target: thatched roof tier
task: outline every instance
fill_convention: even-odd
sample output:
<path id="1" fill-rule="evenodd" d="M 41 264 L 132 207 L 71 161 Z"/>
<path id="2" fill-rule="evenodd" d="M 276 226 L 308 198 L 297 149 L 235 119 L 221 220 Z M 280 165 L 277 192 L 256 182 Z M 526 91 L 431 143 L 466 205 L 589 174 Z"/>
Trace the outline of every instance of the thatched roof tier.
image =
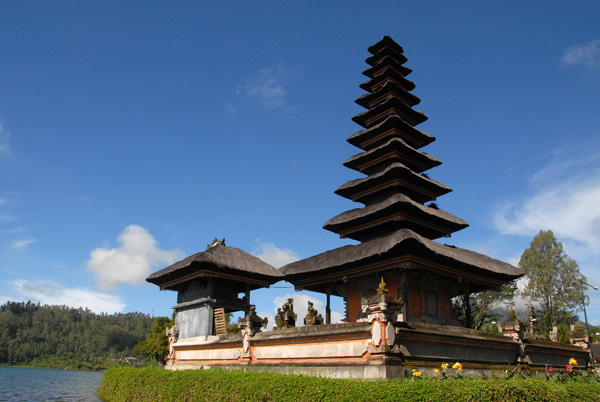
<path id="1" fill-rule="evenodd" d="M 391 97 L 396 96 L 400 98 L 408 105 L 412 107 L 420 103 L 420 99 L 399 85 L 398 80 L 392 79 L 390 76 L 386 77 L 380 76 L 380 77 L 389 79 L 382 80 L 384 84 L 376 87 L 374 93 L 368 93 L 356 99 L 355 103 L 368 109 L 369 109 Z"/>
<path id="2" fill-rule="evenodd" d="M 395 48 L 389 46 L 385 46 L 378 50 L 373 56 L 369 57 L 365 60 L 369 65 L 374 66 L 380 63 L 383 58 L 388 56 L 393 58 L 399 62 L 400 64 L 404 64 L 407 60 L 403 53 Z"/>
<path id="3" fill-rule="evenodd" d="M 408 229 L 401 229 L 387 236 L 378 238 L 356 245 L 349 245 L 331 250 L 287 265 L 280 269 L 286 274 L 286 279 L 298 288 L 320 292 L 324 292 L 326 287 L 372 273 L 401 269 L 419 269 L 432 272 L 438 275 L 461 280 L 469 284 L 472 292 L 496 288 L 510 280 L 516 279 L 524 275 L 524 271 L 509 264 L 469 250 L 447 246 L 425 238 Z"/>
<path id="4" fill-rule="evenodd" d="M 427 120 L 427 117 L 421 112 L 414 110 L 409 106 L 404 103 L 401 99 L 396 96 L 393 96 L 378 104 L 371 109 L 356 115 L 351 119 L 358 124 L 366 128 L 373 126 L 381 122 L 387 117 L 391 115 L 398 115 L 410 125 L 415 126 Z"/>
<path id="5" fill-rule="evenodd" d="M 386 47 L 398 53 L 404 53 L 403 48 L 397 43 L 389 36 L 385 35 L 380 41 L 373 45 L 367 48 L 368 52 L 374 55 L 379 53 Z"/>
<path id="6" fill-rule="evenodd" d="M 329 220 L 323 227 L 338 234 L 343 238 L 349 238 L 360 241 L 366 241 L 375 236 L 396 231 L 403 228 L 411 229 L 425 238 L 434 239 L 447 236 L 468 226 L 465 221 L 447 212 L 417 203 L 406 196 L 398 193 L 382 201 L 368 206 L 347 211 Z"/>
<path id="7" fill-rule="evenodd" d="M 176 290 L 179 284 L 201 277 L 214 277 L 227 279 L 233 282 L 250 283 L 250 290 L 268 286 L 284 278 L 282 272 L 258 258 L 239 249 L 220 244 L 208 248 L 207 250 L 188 257 L 148 276 L 147 281 L 157 285 L 162 289 Z"/>
<path id="8" fill-rule="evenodd" d="M 367 150 L 378 146 L 386 142 L 391 138 L 398 137 L 404 140 L 411 147 L 418 149 L 435 141 L 435 137 L 425 132 L 414 127 L 405 121 L 399 115 L 392 115 L 385 118 L 382 122 L 363 130 L 358 131 L 346 139 L 349 143 L 364 150 Z"/>
<path id="9" fill-rule="evenodd" d="M 358 171 L 367 175 L 380 170 L 391 163 L 396 162 L 400 162 L 416 173 L 420 173 L 441 164 L 440 160 L 426 153 L 417 150 L 409 146 L 406 142 L 399 138 L 392 138 L 384 144 L 365 152 L 354 155 L 344 162 L 344 166 Z"/>
<path id="10" fill-rule="evenodd" d="M 359 84 L 359 87 L 370 93 L 375 92 L 386 84 L 391 82 L 396 84 L 400 88 L 405 91 L 410 91 L 415 88 L 415 84 L 411 81 L 405 78 L 401 72 L 391 66 L 381 68 L 381 73 L 374 77 L 370 80 Z"/>
<path id="11" fill-rule="evenodd" d="M 408 76 L 412 71 L 411 69 L 404 66 L 399 62 L 390 56 L 386 56 L 381 59 L 379 63 L 365 70 L 364 70 L 362 74 L 370 78 L 373 78 L 382 74 L 386 69 L 391 68 L 397 71 L 404 77 Z M 414 83 L 412 88 L 409 89 L 414 89 Z"/>
<path id="12" fill-rule="evenodd" d="M 400 192 L 406 195 L 415 201 L 421 203 L 435 200 L 439 196 L 446 194 L 452 191 L 449 187 L 440 182 L 434 180 L 414 172 L 404 165 L 398 162 L 394 162 L 385 169 L 367 177 L 350 181 L 339 187 L 334 193 L 354 201 L 368 204 L 384 197 Z"/>

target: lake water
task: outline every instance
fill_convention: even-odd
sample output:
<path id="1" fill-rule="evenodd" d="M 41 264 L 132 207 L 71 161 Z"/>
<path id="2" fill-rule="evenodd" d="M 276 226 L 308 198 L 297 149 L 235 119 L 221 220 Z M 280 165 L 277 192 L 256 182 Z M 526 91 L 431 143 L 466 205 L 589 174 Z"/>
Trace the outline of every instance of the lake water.
<path id="1" fill-rule="evenodd" d="M 24 368 L 6 367 L 0 367 L 0 401 L 33 401 L 40 402 L 51 401 L 55 402 L 70 401 L 84 401 L 101 402 L 96 393 L 104 373 L 97 372 Z"/>

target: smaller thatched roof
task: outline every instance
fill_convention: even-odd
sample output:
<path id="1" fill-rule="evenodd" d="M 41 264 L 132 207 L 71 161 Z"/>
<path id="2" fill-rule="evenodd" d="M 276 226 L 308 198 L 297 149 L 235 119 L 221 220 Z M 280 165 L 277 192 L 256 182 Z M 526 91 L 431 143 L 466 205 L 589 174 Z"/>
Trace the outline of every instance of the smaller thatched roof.
<path id="1" fill-rule="evenodd" d="M 390 162 L 398 161 L 417 173 L 419 173 L 437 166 L 441 165 L 441 161 L 435 157 L 420 151 L 408 145 L 405 141 L 400 138 L 395 137 L 383 144 L 364 152 L 352 156 L 344 162 L 344 166 L 361 172 L 367 174 L 375 167 L 381 166 Z"/>
<path id="2" fill-rule="evenodd" d="M 430 239 L 442 237 L 469 226 L 465 221 L 443 210 L 437 209 L 415 202 L 403 194 L 397 193 L 377 203 L 344 212 L 326 222 L 324 228 L 339 234 L 346 233 L 342 236 L 362 241 L 361 232 L 370 232 L 391 224 L 398 229 L 402 226 L 410 228 L 414 226 L 414 231 Z"/>
<path id="3" fill-rule="evenodd" d="M 344 184 L 335 190 L 335 194 L 359 202 L 372 197 L 379 192 L 383 191 L 387 191 L 394 186 L 399 187 L 401 192 L 418 202 L 425 202 L 433 200 L 440 196 L 452 192 L 451 188 L 442 183 L 422 175 L 416 173 L 402 163 L 397 162 L 393 162 L 385 169 L 366 177 L 349 181 Z"/>
<path id="4" fill-rule="evenodd" d="M 404 118 L 410 125 L 415 126 L 426 121 L 428 119 L 426 115 L 419 111 L 412 109 L 412 107 L 403 102 L 403 100 L 397 96 L 393 96 L 378 104 L 372 108 L 364 112 L 355 115 L 352 119 L 354 122 L 364 127 L 369 127 L 374 125 L 383 120 L 388 116 L 392 114 L 397 114 Z"/>
<path id="5" fill-rule="evenodd" d="M 225 277 L 235 281 L 243 281 L 253 284 L 252 288 L 257 288 L 271 284 L 283 279 L 284 275 L 276 268 L 256 257 L 240 249 L 220 244 L 209 247 L 206 251 L 200 252 L 190 256 L 148 276 L 147 281 L 157 285 L 164 289 L 174 289 L 177 284 L 200 277 L 212 276 L 217 277 Z"/>
<path id="6" fill-rule="evenodd" d="M 366 129 L 361 130 L 348 137 L 347 141 L 351 144 L 365 150 L 387 141 L 391 138 L 396 136 L 401 138 L 408 144 L 414 148 L 418 149 L 435 141 L 435 137 L 410 125 L 399 116 L 394 114 L 387 117 L 380 123 Z"/>

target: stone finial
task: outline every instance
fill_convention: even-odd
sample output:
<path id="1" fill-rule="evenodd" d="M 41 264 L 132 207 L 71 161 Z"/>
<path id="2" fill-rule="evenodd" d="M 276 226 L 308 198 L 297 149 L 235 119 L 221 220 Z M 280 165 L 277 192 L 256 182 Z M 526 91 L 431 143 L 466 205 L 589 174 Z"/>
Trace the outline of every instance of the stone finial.
<path id="1" fill-rule="evenodd" d="M 580 322 L 576 325 L 572 325 L 572 326 L 569 338 L 570 338 L 570 343 L 588 350 L 589 345 L 588 344 L 589 340 L 588 336 Z"/>
<path id="2" fill-rule="evenodd" d="M 288 298 L 288 300 L 283 304 L 282 308 L 278 308 L 277 314 L 275 318 L 275 321 L 277 325 L 274 329 L 290 328 L 294 328 L 297 317 L 297 314 L 293 310 L 293 298 Z"/>
<path id="3" fill-rule="evenodd" d="M 519 341 L 522 336 L 522 323 L 518 319 L 514 310 L 512 306 L 510 306 L 508 318 L 504 322 L 502 326 L 503 328 L 503 335 L 511 337 L 515 340 Z"/>
<path id="4" fill-rule="evenodd" d="M 386 284 L 384 281 L 383 277 L 381 277 L 381 282 L 379 283 L 378 292 L 379 293 L 388 294 L 388 289 L 386 288 Z"/>
<path id="5" fill-rule="evenodd" d="M 222 238 L 219 242 L 218 238 L 214 238 L 214 239 L 211 243 L 207 245 L 206 250 L 207 250 L 215 246 L 220 245 L 225 245 L 225 238 Z"/>
<path id="6" fill-rule="evenodd" d="M 539 321 L 535 312 L 535 310 L 532 304 L 529 304 L 529 308 L 528 312 L 527 323 L 528 324 L 527 333 L 532 336 L 539 333 Z"/>
<path id="7" fill-rule="evenodd" d="M 317 309 L 315 309 L 313 303 L 310 301 L 308 301 L 307 315 L 304 319 L 304 323 L 306 326 L 317 325 L 322 325 L 323 323 L 323 318 L 321 314 L 319 314 Z"/>
<path id="8" fill-rule="evenodd" d="M 256 333 L 261 332 L 261 328 L 266 328 L 269 319 L 265 318 L 263 319 L 256 314 L 255 309 L 255 305 L 251 305 L 248 313 L 243 319 L 238 317 L 238 328 L 243 329 L 241 330 L 247 329 L 250 331 L 250 335 L 254 335 Z"/>

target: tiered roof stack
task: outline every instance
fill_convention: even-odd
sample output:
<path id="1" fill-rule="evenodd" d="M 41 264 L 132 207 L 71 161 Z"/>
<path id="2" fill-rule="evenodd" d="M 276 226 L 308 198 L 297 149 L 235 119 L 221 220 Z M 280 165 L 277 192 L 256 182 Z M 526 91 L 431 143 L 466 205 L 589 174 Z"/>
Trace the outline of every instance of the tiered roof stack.
<path id="1" fill-rule="evenodd" d="M 448 237 L 454 232 L 469 226 L 461 219 L 440 209 L 434 204 L 426 204 L 451 191 L 449 187 L 428 177 L 424 172 L 441 164 L 440 160 L 419 150 L 436 139 L 415 127 L 428 119 L 424 114 L 413 109 L 421 100 L 411 93 L 415 85 L 405 77 L 413 71 L 402 65 L 407 61 L 402 48 L 387 35 L 378 43 L 368 49 L 372 56 L 366 60 L 371 67 L 362 73 L 371 79 L 359 86 L 369 93 L 357 98 L 356 103 L 368 109 L 352 119 L 364 129 L 350 136 L 347 141 L 364 151 L 349 158 L 344 165 L 368 176 L 350 181 L 338 188 L 336 194 L 363 204 L 363 207 L 344 212 L 328 221 L 323 227 L 338 234 L 343 238 L 351 238 L 362 242 L 388 235 L 400 229 L 409 229 L 428 239 Z"/>

